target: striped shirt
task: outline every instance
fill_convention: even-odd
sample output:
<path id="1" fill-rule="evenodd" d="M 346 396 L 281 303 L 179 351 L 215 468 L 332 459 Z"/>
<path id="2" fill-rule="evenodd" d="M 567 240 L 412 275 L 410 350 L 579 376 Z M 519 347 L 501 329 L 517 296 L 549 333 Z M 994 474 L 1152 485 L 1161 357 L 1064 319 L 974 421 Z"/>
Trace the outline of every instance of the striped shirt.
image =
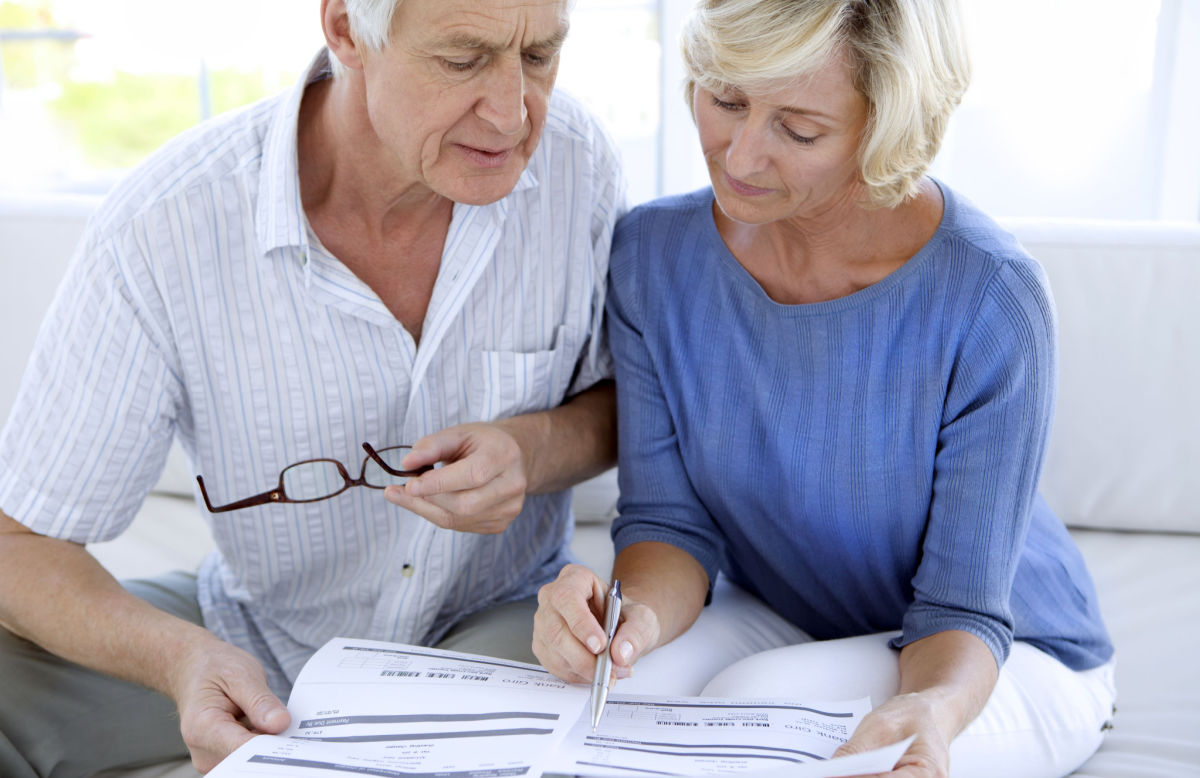
<path id="1" fill-rule="evenodd" d="M 267 491 L 293 461 L 322 457 L 338 459 L 357 477 L 366 441 L 377 447 L 405 444 L 450 425 L 548 409 L 612 373 L 601 327 L 610 239 L 626 195 L 615 148 L 596 121 L 568 97 L 553 95 L 542 140 L 511 195 L 487 206 L 455 205 L 419 346 L 372 290 L 323 248 L 307 224 L 297 183 L 297 115 L 304 87 L 329 72 L 324 51 L 292 91 L 196 127 L 152 156 L 111 193 L 90 224 L 40 334 L 11 417 L 0 435 L 0 509 L 40 533 L 83 543 L 113 539 L 127 527 L 159 475 L 176 435 L 217 505 Z M 564 564 L 572 523 L 567 492 L 529 497 L 507 532 L 492 536 L 446 531 L 385 501 L 380 491 L 356 488 L 321 503 L 265 506 L 206 516 L 218 547 L 199 570 L 200 600 L 207 628 L 263 660 L 275 690 L 283 694 L 314 649 L 340 635 L 429 644 L 470 611 L 532 594 Z"/>
<path id="2" fill-rule="evenodd" d="M 1055 314 L 1043 270 L 1015 241 L 969 203 L 944 186 L 945 208 L 940 228 L 921 250 L 887 278 L 847 296 L 814 304 L 785 305 L 774 302 L 727 248 L 713 221 L 711 188 L 637 208 L 621 222 L 613 242 L 608 326 L 616 365 L 620 440 L 620 515 L 612 527 L 618 550 L 641 541 L 669 542 L 696 557 L 713 581 L 720 570 L 817 640 L 901 630 L 900 646 L 948 629 L 977 635 L 1003 664 L 1013 639 L 1028 641 L 1076 670 L 1102 665 L 1113 652 L 1083 558 L 1037 489 L 1055 394 Z"/>

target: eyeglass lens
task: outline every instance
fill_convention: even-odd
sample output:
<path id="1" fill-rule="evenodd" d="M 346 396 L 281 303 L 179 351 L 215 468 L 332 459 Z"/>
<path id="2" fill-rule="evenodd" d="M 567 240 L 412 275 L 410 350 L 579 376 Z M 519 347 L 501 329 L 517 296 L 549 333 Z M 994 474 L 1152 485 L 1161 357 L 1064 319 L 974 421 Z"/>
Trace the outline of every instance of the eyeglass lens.
<path id="1" fill-rule="evenodd" d="M 290 466 L 283 471 L 282 478 L 284 496 L 290 500 L 307 501 L 323 499 L 338 494 L 350 485 L 336 462 L 332 460 L 312 460 Z M 403 485 L 409 480 L 407 476 L 395 476 L 382 469 L 369 455 L 363 462 L 361 480 L 365 486 L 382 490 L 391 485 Z M 407 446 L 380 449 L 375 452 L 391 467 L 401 470 L 400 463 L 410 450 Z"/>

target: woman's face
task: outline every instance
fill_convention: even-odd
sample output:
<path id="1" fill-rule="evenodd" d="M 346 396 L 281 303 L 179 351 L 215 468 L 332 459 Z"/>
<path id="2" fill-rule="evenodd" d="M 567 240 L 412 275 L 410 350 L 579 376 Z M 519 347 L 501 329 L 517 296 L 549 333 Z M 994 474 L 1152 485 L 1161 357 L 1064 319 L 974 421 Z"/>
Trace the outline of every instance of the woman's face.
<path id="1" fill-rule="evenodd" d="M 764 94 L 750 96 L 733 87 L 718 93 L 696 86 L 694 94 L 694 115 L 718 205 L 729 218 L 745 224 L 763 224 L 789 218 L 815 218 L 838 207 L 859 203 L 863 195 L 857 153 L 868 115 L 867 101 L 853 87 L 850 70 L 843 56 L 835 56 L 812 76 L 792 82 Z"/>

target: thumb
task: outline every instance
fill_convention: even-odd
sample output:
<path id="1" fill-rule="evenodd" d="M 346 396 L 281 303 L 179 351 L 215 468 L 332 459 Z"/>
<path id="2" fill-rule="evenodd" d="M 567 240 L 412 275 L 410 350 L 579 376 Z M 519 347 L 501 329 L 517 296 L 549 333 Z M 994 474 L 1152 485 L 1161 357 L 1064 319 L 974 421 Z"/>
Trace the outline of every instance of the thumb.
<path id="1" fill-rule="evenodd" d="M 628 609 L 611 643 L 610 651 L 614 665 L 618 670 L 618 677 L 625 677 L 631 673 L 632 665 L 645 653 L 653 648 L 657 630 L 650 622 L 651 609 L 642 607 Z"/>
<path id="2" fill-rule="evenodd" d="M 287 728 L 290 723 L 290 714 L 287 709 L 278 698 L 265 687 L 246 690 L 247 694 L 242 695 L 249 701 L 245 702 L 235 697 L 234 702 L 238 704 L 245 714 L 248 721 L 254 730 L 272 734 L 277 734 Z"/>

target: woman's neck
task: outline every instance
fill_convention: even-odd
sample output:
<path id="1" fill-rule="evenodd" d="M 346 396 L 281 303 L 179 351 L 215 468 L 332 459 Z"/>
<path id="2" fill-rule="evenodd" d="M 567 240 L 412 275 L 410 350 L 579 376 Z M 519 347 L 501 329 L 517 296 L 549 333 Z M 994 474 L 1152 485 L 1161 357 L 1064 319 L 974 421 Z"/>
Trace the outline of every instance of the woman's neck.
<path id="1" fill-rule="evenodd" d="M 939 188 L 931 181 L 925 180 L 916 196 L 893 208 L 867 209 L 856 203 L 838 203 L 820 213 L 755 225 L 732 221 L 714 202 L 713 213 L 717 228 L 729 250 L 772 299 L 782 304 L 814 303 L 840 298 L 875 284 L 900 267 L 928 242 L 939 226 L 944 206 Z"/>

